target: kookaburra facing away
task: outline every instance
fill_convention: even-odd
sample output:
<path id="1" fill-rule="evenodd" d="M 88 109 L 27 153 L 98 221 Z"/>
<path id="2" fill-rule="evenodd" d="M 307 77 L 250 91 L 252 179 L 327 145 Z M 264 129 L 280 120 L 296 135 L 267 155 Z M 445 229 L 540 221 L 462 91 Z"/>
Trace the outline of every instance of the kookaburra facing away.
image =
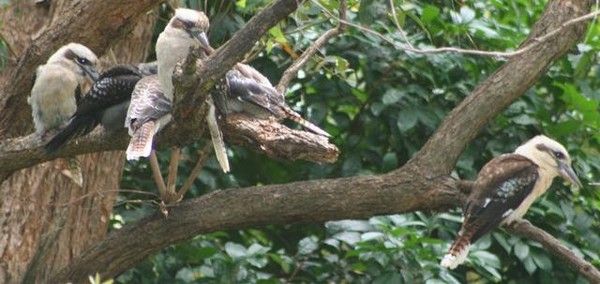
<path id="1" fill-rule="evenodd" d="M 91 88 L 79 102 L 76 110 L 66 127 L 61 130 L 46 146 L 46 151 L 51 152 L 55 151 L 69 140 L 86 134 L 92 131 L 97 125 L 101 123 L 107 131 L 112 132 L 123 128 L 125 117 L 133 89 L 136 84 L 146 72 L 152 72 L 152 70 L 141 70 L 137 67 L 132 65 L 116 65 L 101 74 L 98 80 L 93 84 Z"/>
<path id="2" fill-rule="evenodd" d="M 580 181 L 571 167 L 571 159 L 565 148 L 557 142 L 545 136 L 541 135 L 533 138 L 516 149 L 514 153 L 502 155 L 493 159 L 482 168 L 474 184 L 473 190 L 464 209 L 464 221 L 456 239 L 448 252 L 441 261 L 442 266 L 453 269 L 465 261 L 471 244 L 496 227 L 502 224 L 509 224 L 523 216 L 534 201 L 548 190 L 555 176 L 560 176 L 573 185 L 581 187 Z"/>
<path id="3" fill-rule="evenodd" d="M 48 130 L 57 129 L 70 119 L 77 109 L 76 101 L 81 95 L 81 85 L 85 83 L 87 76 L 94 80 L 98 77 L 95 68 L 98 59 L 95 54 L 89 49 L 81 44 L 74 43 L 70 43 L 62 47 L 51 56 L 45 65 L 42 65 L 37 68 L 35 81 L 28 102 L 32 108 L 32 115 L 36 132 L 41 135 L 45 135 Z"/>
<path id="4" fill-rule="evenodd" d="M 171 117 L 170 113 L 174 90 L 172 79 L 173 72 L 178 62 L 186 58 L 191 48 L 203 47 L 208 49 L 209 45 L 206 35 L 209 25 L 208 18 L 201 12 L 189 9 L 177 9 L 163 32 L 159 35 L 156 45 L 156 50 L 158 65 L 158 76 L 148 76 L 139 81 L 134 90 L 128 111 L 125 126 L 129 128 L 129 132 L 132 137 L 126 153 L 128 160 L 136 160 L 140 157 L 148 157 L 152 149 L 153 136 L 170 121 Z"/>
<path id="5" fill-rule="evenodd" d="M 237 63 L 234 68 L 226 73 L 225 80 L 217 84 L 217 88 L 221 93 L 225 94 L 225 98 L 217 99 L 219 108 L 222 113 L 243 112 L 259 118 L 263 118 L 274 117 L 279 120 L 287 118 L 299 124 L 312 132 L 327 137 L 331 137 L 328 133 L 303 118 L 286 104 L 284 96 L 274 88 L 268 79 L 258 71 L 249 65 Z"/>

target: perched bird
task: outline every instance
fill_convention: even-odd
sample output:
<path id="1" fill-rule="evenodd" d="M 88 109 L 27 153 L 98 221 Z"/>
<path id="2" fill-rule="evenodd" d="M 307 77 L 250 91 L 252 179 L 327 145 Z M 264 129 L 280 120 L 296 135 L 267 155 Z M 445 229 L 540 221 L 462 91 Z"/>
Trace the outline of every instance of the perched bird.
<path id="1" fill-rule="evenodd" d="M 156 48 L 158 75 L 146 77 L 139 81 L 134 90 L 125 123 L 132 137 L 126 153 L 128 160 L 136 160 L 140 157 L 148 157 L 152 149 L 153 136 L 172 119 L 170 113 L 174 90 L 172 79 L 173 72 L 178 62 L 186 58 L 191 48 L 210 47 L 206 35 L 209 25 L 208 19 L 204 13 L 189 9 L 176 9 L 175 14 L 157 39 Z"/>
<path id="2" fill-rule="evenodd" d="M 34 125 L 38 135 L 45 136 L 48 130 L 52 130 L 57 129 L 70 119 L 77 109 L 76 100 L 81 97 L 81 85 L 85 83 L 87 77 L 96 80 L 98 76 L 95 68 L 97 61 L 96 55 L 89 49 L 81 44 L 73 43 L 69 43 L 56 51 L 48 60 L 46 64 L 38 67 L 36 73 L 34 84 L 27 102 L 31 105 Z"/>
<path id="3" fill-rule="evenodd" d="M 464 221 L 456 239 L 448 252 L 441 261 L 441 265 L 452 270 L 465 261 L 471 244 L 496 227 L 502 224 L 509 224 L 523 216 L 534 201 L 548 190 L 555 176 L 560 176 L 576 187 L 582 186 L 571 165 L 571 159 L 565 148 L 557 142 L 543 135 L 538 135 L 519 147 L 511 154 L 504 154 L 491 160 L 481 170 L 474 184 L 473 190 L 464 209 Z"/>
<path id="4" fill-rule="evenodd" d="M 226 73 L 225 80 L 221 80 L 217 87 L 220 92 L 225 94 L 225 99 L 221 98 L 217 104 L 219 106 L 220 112 L 226 114 L 236 112 L 243 112 L 259 118 L 267 118 L 272 116 L 278 119 L 289 119 L 299 124 L 312 132 L 325 137 L 331 137 L 328 133 L 303 118 L 286 104 L 283 94 L 279 93 L 272 85 L 268 79 L 258 71 L 249 65 L 237 63 L 234 68 Z"/>
<path id="5" fill-rule="evenodd" d="M 177 63 L 187 57 L 191 48 L 196 48 L 200 47 L 209 48 L 209 43 L 206 34 L 209 28 L 209 20 L 203 12 L 190 9 L 179 8 L 175 10 L 175 15 L 173 16 L 164 30 L 159 36 L 156 43 L 156 51 L 158 70 L 158 77 L 165 96 L 172 101 L 173 99 L 174 89 L 172 80 L 172 76 Z"/>
<path id="6" fill-rule="evenodd" d="M 127 160 L 136 160 L 142 157 L 147 157 L 151 154 L 154 135 L 170 122 L 171 118 L 171 100 L 165 96 L 161 86 L 157 75 L 153 75 L 145 77 L 138 81 L 133 91 L 127 114 L 125 121 L 125 127 L 128 128 L 131 139 L 126 152 Z"/>
<path id="7" fill-rule="evenodd" d="M 76 110 L 69 122 L 59 133 L 55 135 L 45 147 L 47 152 L 54 152 L 69 140 L 79 136 L 82 136 L 92 131 L 97 125 L 101 123 L 107 131 L 112 132 L 123 128 L 124 123 L 127 110 L 133 89 L 136 84 L 142 77 L 142 71 L 135 66 L 131 65 L 116 65 L 101 74 L 98 80 L 93 84 L 91 88 L 79 102 Z"/>

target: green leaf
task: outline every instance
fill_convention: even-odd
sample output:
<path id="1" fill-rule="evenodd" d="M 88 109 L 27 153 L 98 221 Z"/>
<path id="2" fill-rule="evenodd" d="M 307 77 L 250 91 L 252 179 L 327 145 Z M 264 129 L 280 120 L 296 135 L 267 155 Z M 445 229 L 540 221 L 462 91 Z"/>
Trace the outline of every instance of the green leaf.
<path id="1" fill-rule="evenodd" d="M 508 242 L 503 234 L 499 233 L 492 233 L 492 235 L 497 242 L 503 247 L 506 252 L 510 254 L 512 247 Z"/>
<path id="2" fill-rule="evenodd" d="M 471 21 L 475 18 L 475 11 L 470 8 L 467 6 L 462 6 L 460 9 L 460 13 L 462 20 L 463 23 L 467 23 Z"/>
<path id="3" fill-rule="evenodd" d="M 486 265 L 495 268 L 500 268 L 500 262 L 499 258 L 495 255 L 486 251 L 480 250 L 479 251 L 475 251 L 471 253 L 471 257 L 476 258 L 482 262 Z"/>
<path id="4" fill-rule="evenodd" d="M 537 268 L 536 264 L 535 264 L 532 256 L 530 256 L 526 258 L 525 259 L 523 263 L 523 264 L 528 273 L 531 275 L 537 270 Z"/>
<path id="5" fill-rule="evenodd" d="M 303 255 L 307 255 L 312 253 L 317 250 L 319 246 L 318 243 L 318 238 L 315 236 L 311 236 L 303 238 L 299 241 L 298 246 L 298 254 Z"/>
<path id="6" fill-rule="evenodd" d="M 398 166 L 398 159 L 396 153 L 390 152 L 389 152 L 385 154 L 383 158 L 383 163 L 382 167 L 384 171 L 388 171 L 394 169 L 396 169 Z"/>
<path id="7" fill-rule="evenodd" d="M 276 42 L 281 43 L 287 43 L 287 40 L 284 34 L 279 26 L 275 26 L 269 30 L 269 34 L 273 37 Z"/>
<path id="8" fill-rule="evenodd" d="M 435 19 L 439 16 L 440 12 L 439 8 L 435 6 L 430 5 L 426 5 L 423 9 L 421 17 L 421 19 L 425 24 L 429 24 Z"/>
<path id="9" fill-rule="evenodd" d="M 418 119 L 417 111 L 411 108 L 406 108 L 404 109 L 398 113 L 397 126 L 400 131 L 405 132 L 415 127 Z"/>
<path id="10" fill-rule="evenodd" d="M 393 89 L 388 89 L 385 93 L 382 98 L 382 102 L 386 105 L 390 105 L 396 103 L 402 99 L 404 95 L 404 93 L 396 89 L 391 88 Z"/>
<path id="11" fill-rule="evenodd" d="M 523 261 L 525 258 L 529 256 L 529 251 L 530 253 L 529 246 L 521 241 L 520 241 L 516 243 L 514 247 L 514 252 L 517 257 L 521 260 Z"/>
<path id="12" fill-rule="evenodd" d="M 350 245 L 353 245 L 360 241 L 360 233 L 356 232 L 342 232 L 337 234 L 336 234 L 332 237 L 337 239 Z"/>
<path id="13" fill-rule="evenodd" d="M 245 247 L 239 244 L 231 242 L 227 242 L 225 245 L 225 250 L 228 255 L 232 258 L 235 259 L 239 259 L 244 257 L 247 255 L 247 251 Z"/>
<path id="14" fill-rule="evenodd" d="M 552 269 L 552 262 L 548 256 L 544 253 L 540 252 L 534 250 L 533 252 L 532 250 L 532 256 L 535 263 L 539 268 L 545 271 L 551 271 Z"/>
<path id="15" fill-rule="evenodd" d="M 365 241 L 378 240 L 384 239 L 385 235 L 381 232 L 368 232 L 361 235 L 361 241 Z"/>

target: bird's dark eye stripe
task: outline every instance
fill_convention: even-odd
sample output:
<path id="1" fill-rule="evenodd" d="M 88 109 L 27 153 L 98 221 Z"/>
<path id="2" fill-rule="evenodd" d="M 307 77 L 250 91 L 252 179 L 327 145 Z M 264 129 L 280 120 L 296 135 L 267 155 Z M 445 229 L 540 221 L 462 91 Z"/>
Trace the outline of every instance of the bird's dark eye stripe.
<path id="1" fill-rule="evenodd" d="M 564 159 L 565 157 L 565 156 L 562 152 L 558 151 L 553 151 L 553 154 L 555 158 L 560 159 Z"/>
<path id="2" fill-rule="evenodd" d="M 184 24 L 187 29 L 190 29 L 196 25 L 192 22 L 186 21 L 184 21 Z"/>
<path id="3" fill-rule="evenodd" d="M 89 65 L 91 64 L 89 60 L 86 59 L 81 57 L 77 57 L 76 59 L 78 63 L 85 65 Z"/>

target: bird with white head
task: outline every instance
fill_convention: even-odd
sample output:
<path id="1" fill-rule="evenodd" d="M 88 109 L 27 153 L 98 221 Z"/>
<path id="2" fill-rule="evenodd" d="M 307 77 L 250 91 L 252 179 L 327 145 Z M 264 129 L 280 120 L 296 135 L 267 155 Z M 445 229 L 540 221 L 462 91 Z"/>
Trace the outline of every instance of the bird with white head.
<path id="1" fill-rule="evenodd" d="M 571 158 L 563 145 L 543 135 L 539 135 L 531 139 L 516 149 L 514 153 L 502 155 L 491 160 L 480 171 L 464 209 L 464 220 L 460 230 L 458 236 L 441 262 L 441 266 L 453 269 L 465 261 L 471 244 L 493 229 L 502 224 L 509 224 L 523 216 L 535 200 L 547 191 L 555 177 L 560 176 L 576 187 L 582 186 L 571 165 Z"/>
<path id="2" fill-rule="evenodd" d="M 136 84 L 129 107 L 125 124 L 132 138 L 126 152 L 128 160 L 136 160 L 142 157 L 147 157 L 151 154 L 154 135 L 171 121 L 171 105 L 173 101 L 174 90 L 172 78 L 176 65 L 187 57 L 191 49 L 200 47 L 206 50 L 210 49 L 206 33 L 209 27 L 209 21 L 205 14 L 197 10 L 177 8 L 174 15 L 157 39 L 156 48 L 158 75 L 145 77 Z"/>
<path id="3" fill-rule="evenodd" d="M 83 45 L 76 43 L 69 43 L 56 51 L 48 60 L 46 64 L 38 67 L 36 71 L 35 81 L 28 102 L 32 108 L 32 113 L 36 134 L 45 135 L 48 130 L 57 129 L 70 119 L 76 110 L 76 101 L 81 95 L 81 87 L 85 82 L 87 77 L 94 80 L 99 76 L 95 68 L 98 60 L 96 55 L 88 48 Z"/>

